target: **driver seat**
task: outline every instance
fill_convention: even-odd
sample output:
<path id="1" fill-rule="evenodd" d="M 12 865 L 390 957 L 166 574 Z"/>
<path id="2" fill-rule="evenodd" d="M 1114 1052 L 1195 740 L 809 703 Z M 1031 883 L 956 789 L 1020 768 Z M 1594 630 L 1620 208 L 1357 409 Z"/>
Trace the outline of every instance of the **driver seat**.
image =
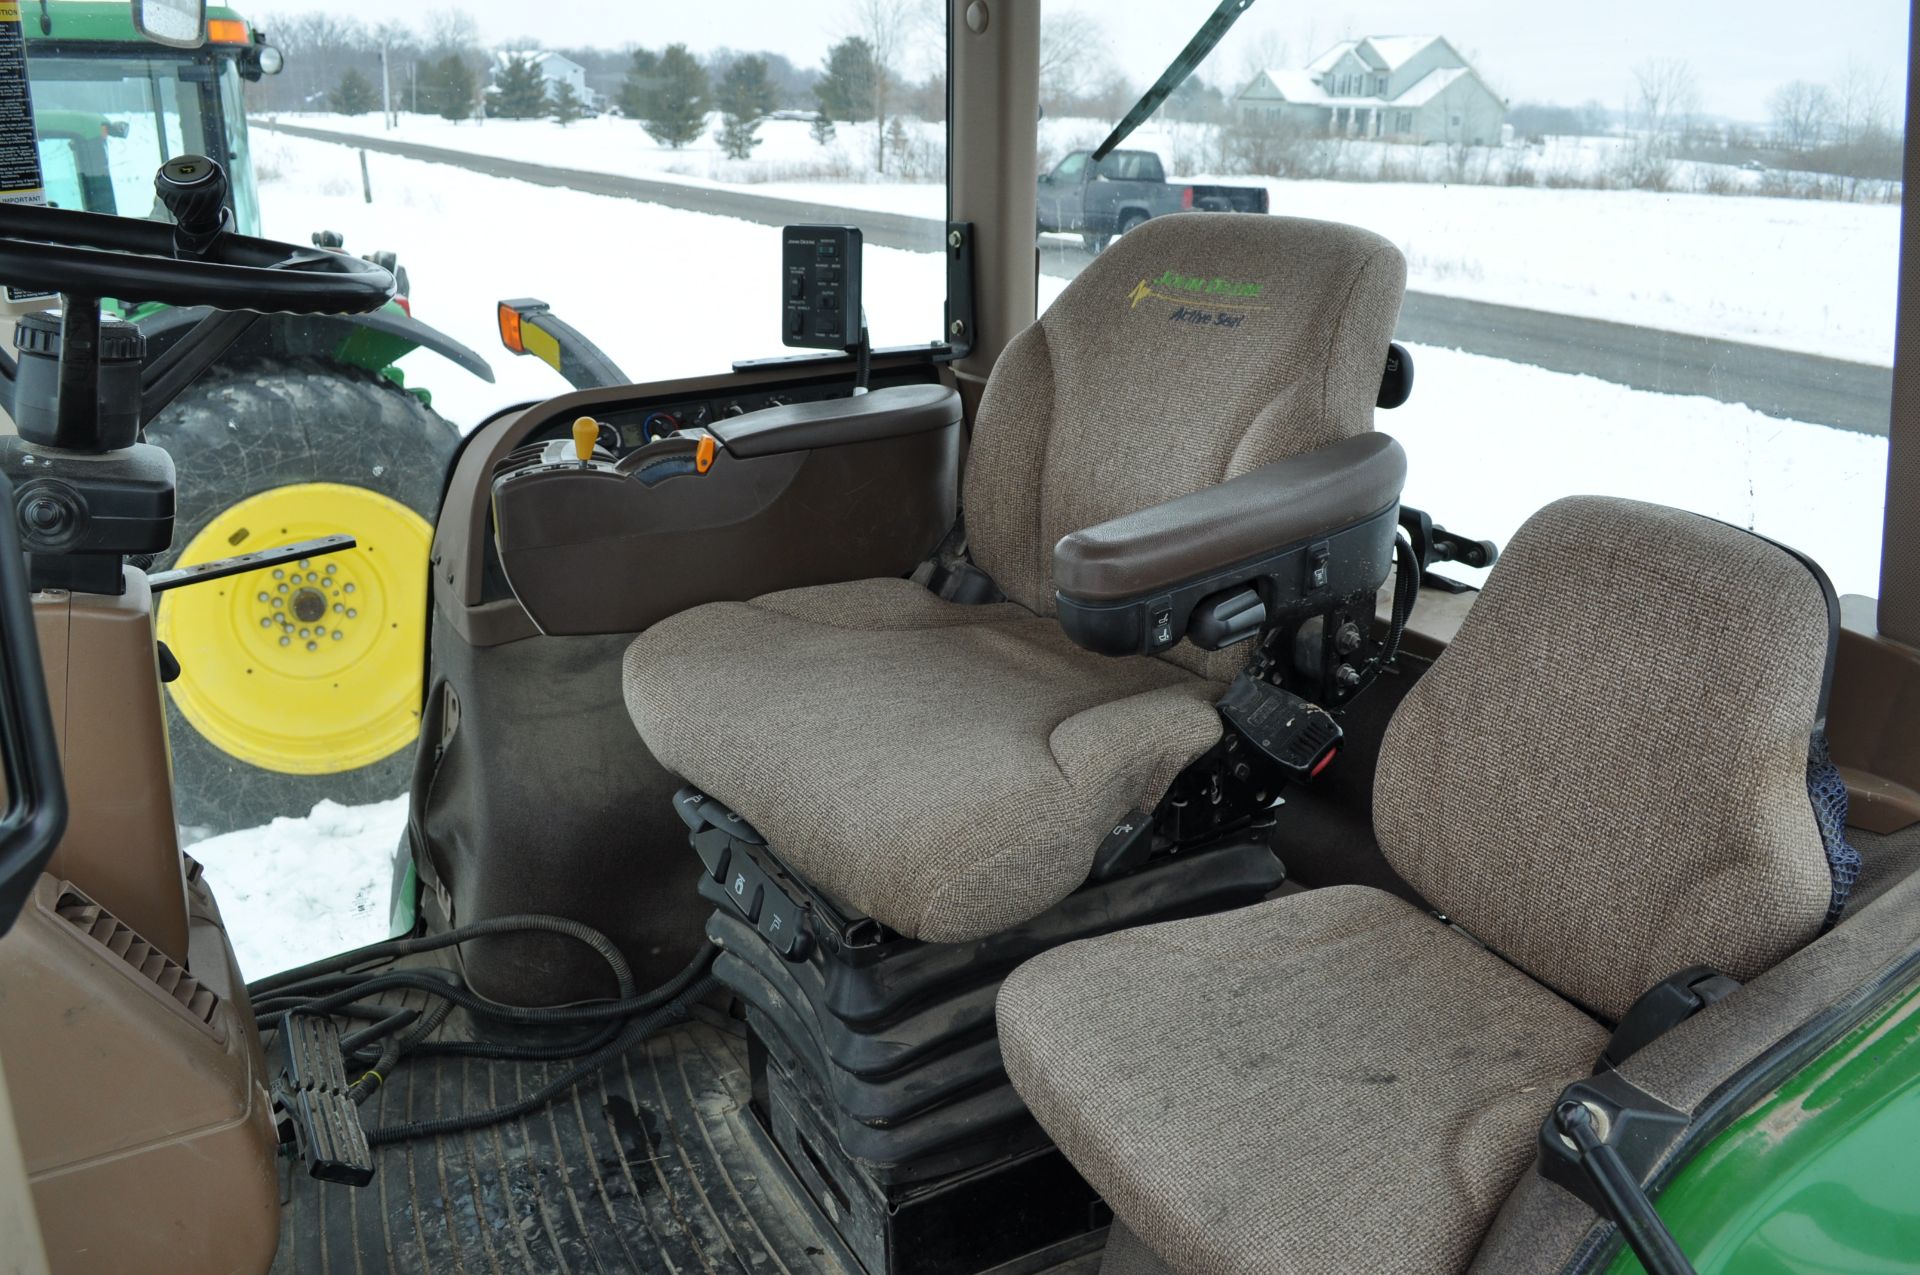
<path id="1" fill-rule="evenodd" d="M 854 917 L 871 917 L 901 937 L 945 944 L 981 939 L 1043 914 L 1085 882 L 1100 840 L 1130 809 L 1153 810 L 1177 775 L 1222 738 L 1217 701 L 1248 647 L 1209 652 L 1184 642 L 1163 651 L 1112 658 L 1077 646 L 1056 621 L 1055 547 L 1064 537 L 1204 491 L 1229 493 L 1205 534 L 1177 524 L 1144 539 L 1157 560 L 1207 566 L 1245 512 L 1229 502 L 1262 467 L 1304 456 L 1314 502 L 1349 498 L 1371 516 L 1396 503 L 1405 463 L 1397 443 L 1369 431 L 1404 284 L 1404 260 L 1391 242 L 1359 229 L 1302 219 L 1199 213 L 1149 221 L 1091 264 L 999 358 L 978 409 L 961 500 L 970 553 L 1007 601 L 961 606 L 905 579 L 860 580 L 696 607 L 654 625 L 624 657 L 623 691 L 636 727 L 659 761 L 748 821 L 791 871 Z"/>

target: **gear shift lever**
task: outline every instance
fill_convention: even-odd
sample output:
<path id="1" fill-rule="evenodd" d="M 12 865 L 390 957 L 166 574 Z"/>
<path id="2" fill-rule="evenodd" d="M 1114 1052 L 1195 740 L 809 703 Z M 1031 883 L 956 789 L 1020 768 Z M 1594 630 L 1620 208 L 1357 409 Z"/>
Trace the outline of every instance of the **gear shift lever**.
<path id="1" fill-rule="evenodd" d="M 229 179 L 219 164 L 206 156 L 184 155 L 162 164 L 155 177 L 156 194 L 175 222 L 175 255 L 182 257 L 203 257 L 221 234 L 232 228 L 232 215 L 226 204 L 229 192 Z"/>

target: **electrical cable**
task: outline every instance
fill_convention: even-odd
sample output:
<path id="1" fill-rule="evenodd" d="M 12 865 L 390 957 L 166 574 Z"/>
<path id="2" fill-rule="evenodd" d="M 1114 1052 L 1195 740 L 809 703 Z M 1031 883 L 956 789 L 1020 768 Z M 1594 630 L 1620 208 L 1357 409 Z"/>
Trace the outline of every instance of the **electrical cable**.
<path id="1" fill-rule="evenodd" d="M 597 951 L 614 971 L 621 998 L 633 997 L 635 990 L 630 967 L 616 946 L 597 930 L 565 918 L 534 914 L 520 914 L 487 919 L 438 934 L 387 940 L 262 978 L 248 985 L 249 996 L 255 1000 L 316 976 L 346 971 L 355 966 L 454 946 L 481 936 L 532 931 L 550 932 L 578 940 Z"/>
<path id="2" fill-rule="evenodd" d="M 644 1017 L 631 1020 L 617 1037 L 570 1067 L 558 1077 L 520 1100 L 482 1111 L 419 1122 L 375 1127 L 365 1131 L 370 1146 L 467 1131 L 506 1121 L 542 1108 L 630 1047 L 685 1019 L 693 1003 L 720 987 L 718 980 L 706 973 L 677 996 Z M 703 967 L 710 966 L 715 949 L 708 949 L 696 963 Z"/>
<path id="3" fill-rule="evenodd" d="M 1381 666 L 1389 664 L 1397 657 L 1406 626 L 1420 590 L 1421 568 L 1410 540 L 1398 531 L 1395 538 L 1396 577 L 1389 632 L 1379 662 Z"/>
<path id="4" fill-rule="evenodd" d="M 692 1005 L 718 987 L 710 972 L 718 949 L 707 947 L 661 987 L 638 994 L 628 962 L 611 941 L 593 928 L 562 918 L 529 914 L 495 918 L 438 934 L 384 941 L 258 980 L 248 988 L 262 1032 L 279 1031 L 292 1014 L 337 1017 L 367 1024 L 339 1038 L 342 1060 L 360 1073 L 347 1090 L 354 1103 L 365 1103 L 409 1057 L 451 1057 L 530 1061 L 578 1060 L 558 1077 L 526 1097 L 498 1107 L 422 1123 L 385 1126 L 368 1132 L 370 1146 L 474 1128 L 517 1117 L 546 1104 L 627 1048 L 688 1015 Z M 523 1007 L 500 1004 L 469 989 L 453 970 L 390 968 L 400 957 L 449 948 L 477 938 L 523 932 L 547 932 L 576 940 L 600 953 L 612 972 L 620 994 L 615 999 L 553 1006 Z M 542 1042 L 430 1039 L 457 1008 L 496 1023 L 527 1027 L 585 1026 L 586 1030 Z M 425 995 L 431 1007 L 400 1006 L 372 998 L 393 991 Z"/>

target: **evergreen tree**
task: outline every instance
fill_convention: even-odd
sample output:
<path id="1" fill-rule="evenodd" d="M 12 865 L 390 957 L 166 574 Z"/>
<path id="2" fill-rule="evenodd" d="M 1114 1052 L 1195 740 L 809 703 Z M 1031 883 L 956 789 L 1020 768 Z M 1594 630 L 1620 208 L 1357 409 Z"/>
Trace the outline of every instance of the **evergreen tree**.
<path id="1" fill-rule="evenodd" d="M 421 106 L 449 120 L 460 121 L 471 115 L 475 91 L 475 79 L 471 66 L 457 53 L 449 53 L 445 57 L 428 63 L 421 74 Z"/>
<path id="2" fill-rule="evenodd" d="M 809 127 L 810 136 L 817 144 L 824 147 L 834 139 L 836 130 L 833 120 L 823 112 L 816 114 Z"/>
<path id="3" fill-rule="evenodd" d="M 509 54 L 497 74 L 493 94 L 492 114 L 506 119 L 536 119 L 547 115 L 549 106 L 546 82 L 533 58 L 521 53 Z"/>
<path id="4" fill-rule="evenodd" d="M 705 70 L 682 43 L 668 46 L 661 57 L 659 67 L 659 86 L 650 111 L 643 119 L 646 130 L 656 141 L 675 149 L 681 148 L 699 138 L 704 131 L 709 85 Z"/>
<path id="5" fill-rule="evenodd" d="M 563 127 L 583 117 L 586 113 L 586 106 L 569 80 L 560 80 L 554 86 L 551 101 L 551 118 Z"/>
<path id="6" fill-rule="evenodd" d="M 825 72 L 817 82 L 814 89 L 823 116 L 832 121 L 859 121 L 873 118 L 878 72 L 871 43 L 861 37 L 851 36 L 840 41 L 829 50 Z"/>
<path id="7" fill-rule="evenodd" d="M 621 114 L 628 119 L 645 120 L 655 112 L 660 82 L 660 58 L 652 50 L 637 48 L 632 51 L 630 64 L 618 95 L 617 104 Z"/>
<path id="8" fill-rule="evenodd" d="M 774 93 L 765 60 L 755 55 L 738 58 L 727 71 L 716 95 L 717 104 L 723 113 L 723 126 L 720 136 L 721 147 L 729 158 L 740 160 L 748 159 L 758 142 L 757 129 L 759 121 L 774 109 Z"/>
<path id="9" fill-rule="evenodd" d="M 379 95 L 370 80 L 357 69 L 350 68 L 343 75 L 330 95 L 330 106 L 335 113 L 346 115 L 359 115 L 375 110 L 380 106 Z"/>

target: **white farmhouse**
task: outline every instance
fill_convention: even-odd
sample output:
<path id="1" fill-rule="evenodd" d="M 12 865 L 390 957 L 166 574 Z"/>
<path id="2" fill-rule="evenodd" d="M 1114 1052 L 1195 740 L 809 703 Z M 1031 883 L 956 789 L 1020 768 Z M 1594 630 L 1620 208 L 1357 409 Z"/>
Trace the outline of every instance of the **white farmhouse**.
<path id="1" fill-rule="evenodd" d="M 558 53 L 544 50 L 499 50 L 495 55 L 493 74 L 495 83 L 512 59 L 519 58 L 531 63 L 544 79 L 549 98 L 553 97 L 559 83 L 570 83 L 583 104 L 594 100 L 587 87 L 585 70 L 582 66 Z"/>
<path id="2" fill-rule="evenodd" d="M 1235 112 L 1243 122 L 1266 123 L 1307 133 L 1413 141 L 1491 144 L 1501 141 L 1506 105 L 1443 36 L 1375 36 L 1341 42 L 1320 55 L 1304 70 L 1274 69 L 1261 72 L 1234 97 Z"/>

